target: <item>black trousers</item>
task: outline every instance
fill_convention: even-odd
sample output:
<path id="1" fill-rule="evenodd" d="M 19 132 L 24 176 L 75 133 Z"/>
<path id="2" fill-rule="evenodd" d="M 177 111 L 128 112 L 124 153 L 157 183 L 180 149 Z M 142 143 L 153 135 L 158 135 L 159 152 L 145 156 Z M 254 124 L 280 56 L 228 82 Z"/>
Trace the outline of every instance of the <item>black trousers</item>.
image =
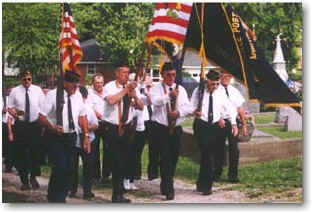
<path id="1" fill-rule="evenodd" d="M 49 151 L 48 153 L 49 157 L 49 161 L 51 164 L 52 170 L 48 186 L 48 193 L 47 197 L 49 202 L 59 202 L 63 203 L 66 201 L 66 197 L 71 186 L 71 179 L 73 172 L 73 161 L 74 145 L 78 136 L 75 133 L 71 134 L 65 134 L 60 136 L 49 132 L 47 133 L 49 140 Z"/>
<path id="2" fill-rule="evenodd" d="M 172 134 L 169 133 L 169 129 L 168 127 L 158 123 L 155 123 L 154 130 L 158 137 L 158 141 L 160 149 L 160 166 L 161 182 L 160 187 L 163 194 L 167 195 L 174 192 L 174 178 L 176 167 L 178 161 L 180 148 L 180 140 L 182 133 L 182 127 L 180 126 L 175 127 Z"/>
<path id="3" fill-rule="evenodd" d="M 219 166 L 217 167 L 215 166 L 223 162 L 224 145 L 222 142 L 221 133 L 222 135 L 221 129 L 218 124 L 219 123 L 209 124 L 201 119 L 197 119 L 194 123 L 194 132 L 196 132 L 196 137 L 198 141 L 198 145 L 201 152 L 200 171 L 197 180 L 197 188 L 201 189 L 203 192 L 211 190 L 213 182 L 213 176 L 220 173 Z M 214 168 L 218 168 L 215 171 Z"/>
<path id="4" fill-rule="evenodd" d="M 226 128 L 222 129 L 222 139 L 224 142 L 225 144 L 226 139 L 228 139 L 229 147 L 228 151 L 229 155 L 229 165 L 228 178 L 233 179 L 237 178 L 238 174 L 239 155 L 238 141 L 239 141 L 237 136 L 233 136 L 232 131 L 231 123 L 227 120 L 226 121 Z"/>
<path id="5" fill-rule="evenodd" d="M 141 179 L 142 173 L 142 155 L 146 139 L 146 132 L 144 131 L 136 131 L 134 136 L 133 141 L 128 141 L 131 142 L 126 144 L 128 144 L 128 148 L 130 151 L 128 161 L 128 167 L 130 168 L 128 171 L 129 173 L 125 175 L 128 180 L 129 178 L 131 183 L 132 181 L 133 183 L 134 179 Z"/>
<path id="6" fill-rule="evenodd" d="M 154 127 L 156 122 L 150 120 L 150 121 L 145 122 L 146 130 L 146 137 L 148 141 L 148 156 L 149 160 L 148 165 L 148 178 L 153 177 L 157 178 L 159 176 L 160 156 L 160 147 L 157 139 L 159 135 L 155 135 Z"/>
<path id="7" fill-rule="evenodd" d="M 29 174 L 34 177 L 41 175 L 40 164 L 40 141 L 39 143 L 40 135 L 40 126 L 37 122 L 27 123 L 19 121 L 16 121 L 13 129 L 14 133 L 15 139 L 13 143 L 13 158 L 14 164 L 21 178 L 23 183 L 27 183 Z"/>
<path id="8" fill-rule="evenodd" d="M 92 183 L 92 179 L 94 164 L 94 154 L 95 144 L 93 140 L 91 143 L 91 151 L 89 154 L 81 148 L 75 147 L 74 146 L 73 157 L 73 172 L 71 182 L 71 187 L 70 191 L 73 193 L 76 193 L 78 188 L 79 172 L 78 174 L 79 166 L 79 157 L 81 157 L 82 161 L 83 171 L 82 169 L 83 179 L 83 194 L 87 194 L 91 193 Z"/>
<path id="9" fill-rule="evenodd" d="M 129 146 L 130 142 L 131 144 L 130 137 L 130 128 L 126 127 L 123 136 L 119 136 L 118 131 L 118 125 L 108 124 L 108 128 L 107 139 L 109 143 L 109 151 L 111 152 L 112 156 L 112 178 L 113 196 L 122 195 L 123 193 L 123 179 L 127 176 L 125 175 L 130 174 L 130 170 L 132 169 L 128 167 L 129 151 L 130 153 Z"/>
<path id="10" fill-rule="evenodd" d="M 105 122 L 100 122 L 99 125 L 99 129 L 95 131 L 95 138 L 96 136 L 94 143 L 95 166 L 94 173 L 93 177 L 97 179 L 101 178 L 109 178 L 112 172 L 112 155 L 109 150 L 109 143 L 107 139 L 107 123 Z M 103 153 L 102 160 L 102 169 L 101 167 L 101 163 L 100 146 L 101 140 L 102 142 Z"/>
<path id="11" fill-rule="evenodd" d="M 13 167 L 13 148 L 14 142 L 12 141 L 11 143 L 8 139 L 8 130 L 7 123 L 2 123 L 2 150 L 3 154 L 4 162 L 6 169 L 9 169 Z"/>

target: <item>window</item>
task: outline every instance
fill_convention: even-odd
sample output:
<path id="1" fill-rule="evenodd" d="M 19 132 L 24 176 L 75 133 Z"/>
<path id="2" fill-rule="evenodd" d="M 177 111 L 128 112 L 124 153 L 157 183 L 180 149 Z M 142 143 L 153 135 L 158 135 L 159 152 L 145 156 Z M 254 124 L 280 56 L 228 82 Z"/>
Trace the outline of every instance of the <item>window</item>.
<path id="1" fill-rule="evenodd" d="M 95 74 L 96 72 L 96 65 L 94 64 L 89 64 L 88 67 L 88 74 Z"/>

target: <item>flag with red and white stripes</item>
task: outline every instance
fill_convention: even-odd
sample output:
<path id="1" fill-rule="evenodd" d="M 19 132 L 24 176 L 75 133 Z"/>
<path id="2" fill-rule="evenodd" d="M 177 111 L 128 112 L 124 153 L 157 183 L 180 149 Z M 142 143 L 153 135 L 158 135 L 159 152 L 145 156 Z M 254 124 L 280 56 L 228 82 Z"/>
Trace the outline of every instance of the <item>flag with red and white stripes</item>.
<path id="1" fill-rule="evenodd" d="M 63 3 L 62 14 L 61 33 L 59 42 L 59 46 L 61 55 L 61 63 L 63 72 L 66 72 L 66 70 L 71 70 L 73 71 L 77 64 L 81 59 L 83 54 L 81 49 L 80 44 L 77 33 L 75 24 L 73 19 L 72 14 L 70 7 L 68 3 Z"/>
<path id="2" fill-rule="evenodd" d="M 146 36 L 146 42 L 154 44 L 160 40 L 169 42 L 180 45 L 183 45 L 185 36 L 187 32 L 187 29 L 192 9 L 192 3 L 188 2 L 189 3 L 157 3 L 155 9 L 153 18 Z"/>

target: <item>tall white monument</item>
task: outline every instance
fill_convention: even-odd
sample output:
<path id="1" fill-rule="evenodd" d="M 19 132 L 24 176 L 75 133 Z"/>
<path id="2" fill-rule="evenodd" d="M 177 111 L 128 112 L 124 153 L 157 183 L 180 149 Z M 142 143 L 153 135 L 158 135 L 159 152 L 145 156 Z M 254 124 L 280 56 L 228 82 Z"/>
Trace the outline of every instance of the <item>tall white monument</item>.
<path id="1" fill-rule="evenodd" d="M 281 33 L 277 35 L 276 42 L 276 48 L 274 54 L 273 67 L 274 69 L 282 80 L 286 83 L 286 82 L 288 79 L 288 75 L 286 69 L 286 62 L 285 62 L 281 46 L 281 41 L 280 37 Z"/>

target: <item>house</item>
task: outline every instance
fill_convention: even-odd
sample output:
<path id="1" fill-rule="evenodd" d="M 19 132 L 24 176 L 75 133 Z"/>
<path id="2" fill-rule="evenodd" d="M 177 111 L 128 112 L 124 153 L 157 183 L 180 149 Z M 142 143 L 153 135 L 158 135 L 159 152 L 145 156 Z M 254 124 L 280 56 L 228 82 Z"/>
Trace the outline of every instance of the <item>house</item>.
<path id="1" fill-rule="evenodd" d="M 199 82 L 200 79 L 201 65 L 202 62 L 200 57 L 195 53 L 191 51 L 186 51 L 182 68 L 182 71 L 187 77 L 182 78 L 187 81 L 192 80 Z M 153 78 L 153 82 L 157 82 L 161 80 L 161 76 L 159 72 L 160 65 L 160 61 L 159 56 L 155 64 L 156 65 L 151 66 L 151 69 L 146 73 Z M 206 74 L 210 69 L 217 68 L 217 66 L 215 66 L 211 63 L 208 62 L 208 63 L 204 68 Z M 165 61 L 168 61 L 168 58 L 164 58 Z"/>
<path id="2" fill-rule="evenodd" d="M 95 39 L 91 39 L 81 43 L 81 48 L 83 52 L 83 57 L 81 61 L 77 65 L 80 70 L 82 75 L 81 79 L 82 83 L 86 84 L 88 79 L 90 79 L 93 74 L 97 73 L 101 73 L 104 75 L 105 83 L 114 79 L 114 76 L 113 67 L 112 63 L 108 61 L 108 57 L 103 51 L 97 43 Z"/>

